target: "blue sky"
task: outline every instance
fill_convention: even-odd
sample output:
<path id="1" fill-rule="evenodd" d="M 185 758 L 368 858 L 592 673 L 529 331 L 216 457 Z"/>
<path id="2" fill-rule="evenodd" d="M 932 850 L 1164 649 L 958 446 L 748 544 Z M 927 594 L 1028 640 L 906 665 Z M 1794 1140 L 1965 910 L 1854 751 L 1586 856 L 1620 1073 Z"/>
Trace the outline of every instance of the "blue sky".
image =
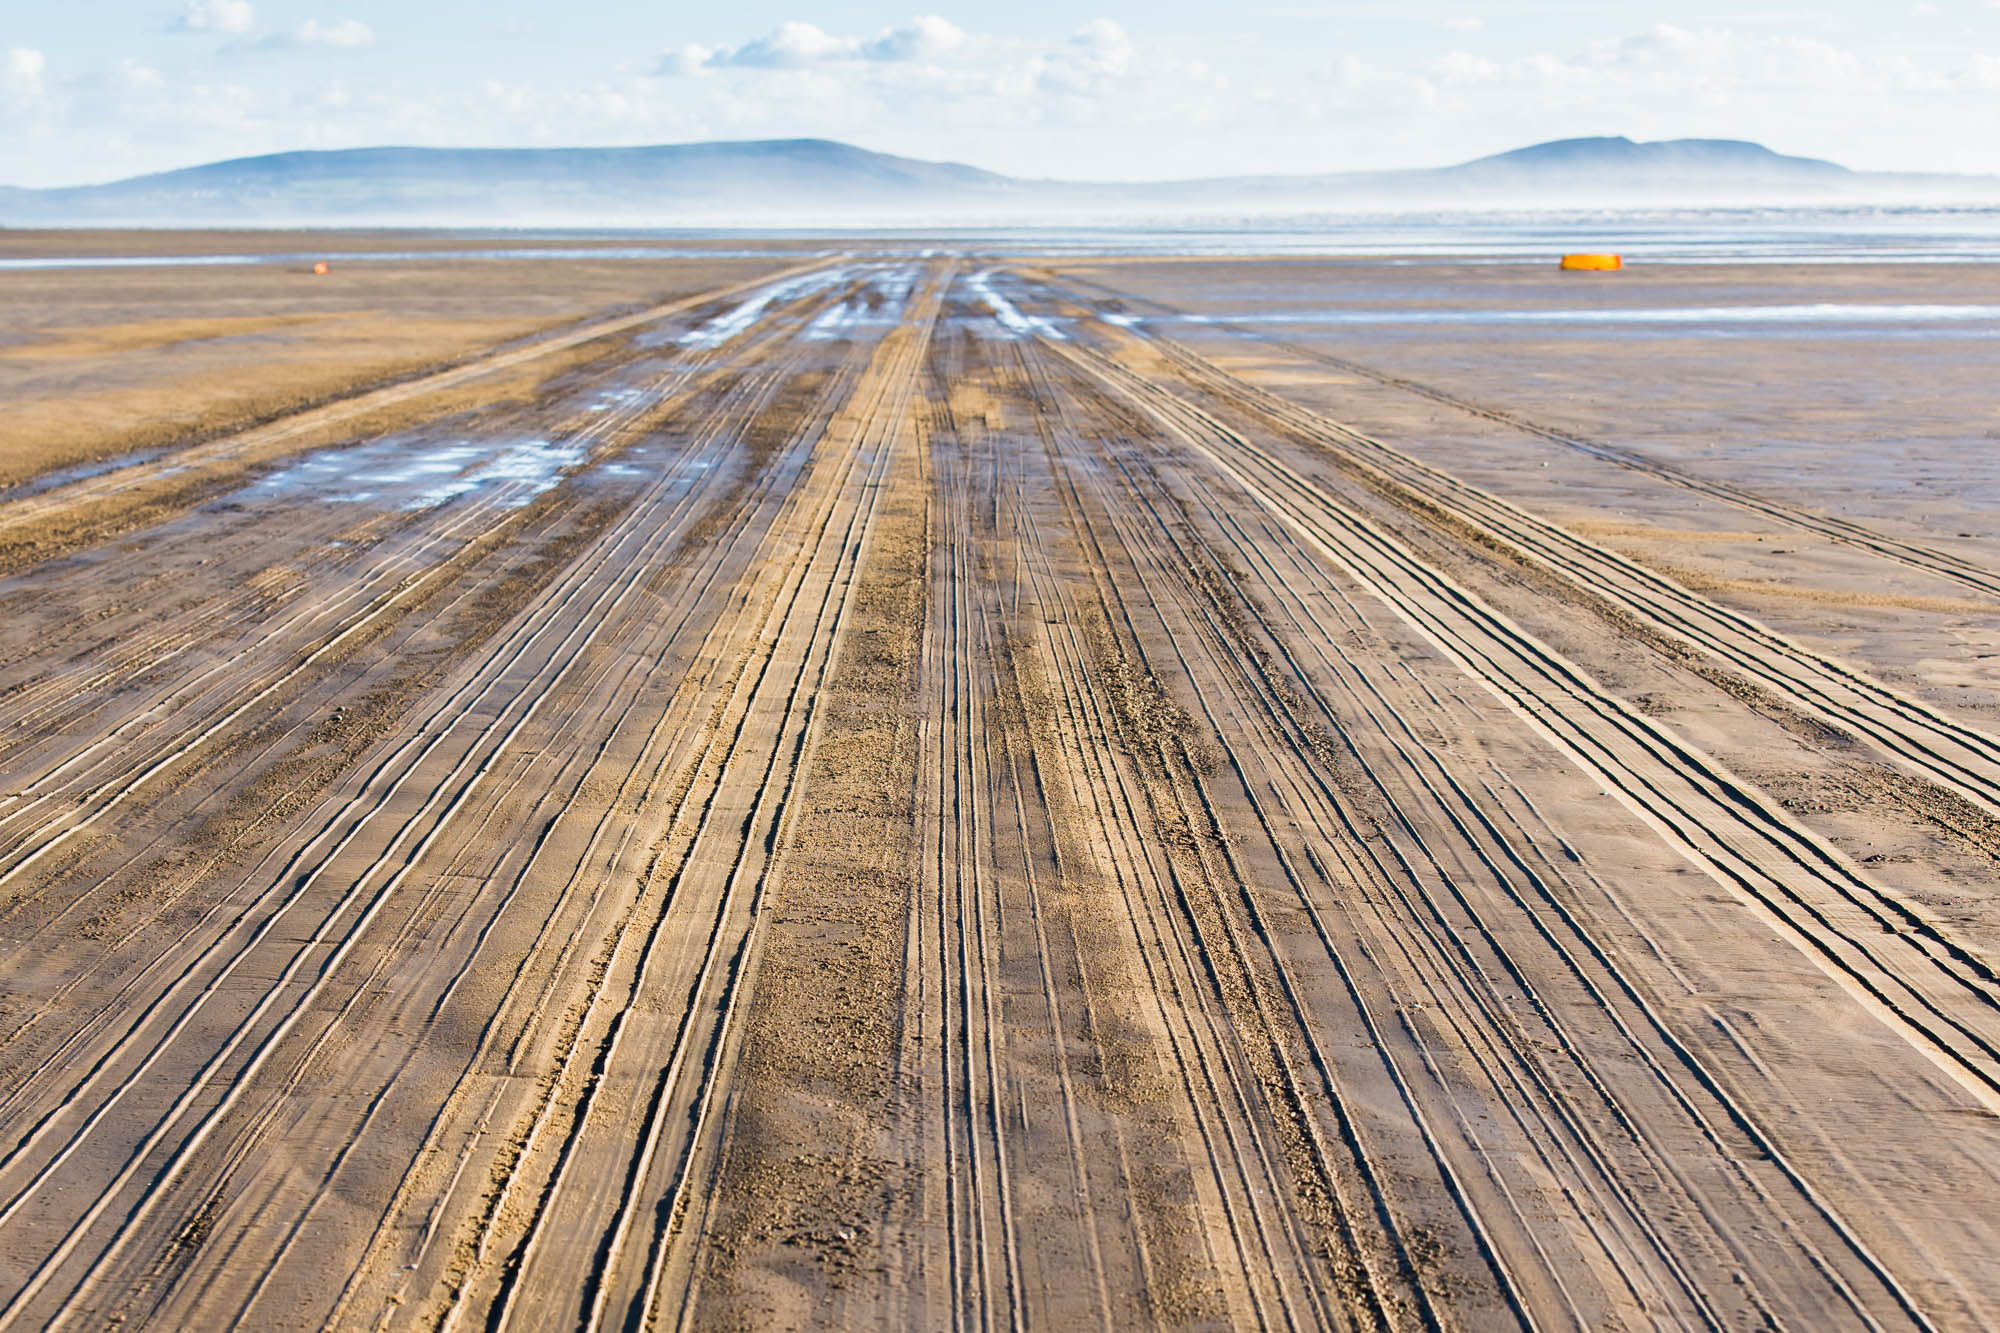
<path id="1" fill-rule="evenodd" d="M 0 184 L 62 185 L 283 148 L 403 143 L 466 145 L 619 144 L 813 135 L 1032 176 L 1128 178 L 1437 165 L 1550 138 L 1607 132 L 1643 137 L 1730 136 L 1869 168 L 2000 172 L 2000 0 L 1815 4 L 1386 0 L 1056 4 L 1043 0 L 969 6 L 750 0 L 727 5 L 596 0 L 419 4 L 409 0 L 10 0 L 0 7 Z"/>

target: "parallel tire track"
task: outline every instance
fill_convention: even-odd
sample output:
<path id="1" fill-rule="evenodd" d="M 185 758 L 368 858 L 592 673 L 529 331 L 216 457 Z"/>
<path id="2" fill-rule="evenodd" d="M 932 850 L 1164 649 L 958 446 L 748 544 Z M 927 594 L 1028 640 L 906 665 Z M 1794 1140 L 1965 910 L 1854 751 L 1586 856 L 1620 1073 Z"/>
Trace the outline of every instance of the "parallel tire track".
<path id="1" fill-rule="evenodd" d="M 307 949 L 295 957 L 233 1037 L 205 1061 L 204 1070 L 215 1071 L 258 1032 L 259 1021 L 302 967 L 322 933 L 333 951 L 312 970 L 307 996 L 327 986 L 340 964 L 432 845 L 549 696 L 549 690 L 582 661 L 581 647 L 601 632 L 607 611 L 617 608 L 651 572 L 647 551 L 661 549 L 674 527 L 646 528 L 647 505 L 642 502 L 629 511 L 567 582 L 546 592 L 524 622 L 494 650 L 486 667 L 381 764 L 362 793 L 367 813 L 329 818 L 317 839 L 293 855 L 292 868 L 316 852 L 318 859 L 289 890 L 288 903 L 300 902 L 353 840 L 396 800 L 427 758 L 467 722 L 478 722 L 481 698 L 494 698 L 500 705 L 394 836 L 375 860 L 357 875 Z M 224 970 L 202 982 L 192 1005 L 178 1012 L 142 1063 L 126 1073 L 116 1091 L 95 1103 L 85 1127 L 100 1124 L 210 999 L 221 984 L 285 915 L 282 904 L 267 912 Z M 248 1047 L 247 1063 L 236 1067 L 227 1092 L 200 1120 L 169 1161 L 189 1161 L 308 1007 L 299 1003 Z M 0 1328 L 13 1321 L 119 1194 L 108 1188 L 0 1315 Z M 130 1157 L 117 1182 L 131 1182 L 152 1145 L 165 1143 L 173 1125 L 193 1111 L 209 1075 L 199 1075 Z M 0 1216 L 12 1216 L 78 1149 L 80 1139 L 73 1134 L 57 1156 L 0 1208 Z M 545 687 L 526 691 L 509 673 L 531 656 L 553 673 Z M 161 1198 L 156 1192 L 142 1197 L 112 1240 L 112 1250 L 135 1231 Z M 141 1015 L 156 1013 L 173 993 L 197 978 L 192 970 Z M 101 1056 L 91 1076 L 114 1069 L 114 1053 Z M 672 494 L 672 471 L 651 487 L 657 494 Z M 379 869 L 388 877 L 367 894 L 363 888 Z M 8 1164 L 33 1145 L 32 1138 L 11 1149 Z M 78 1104 L 82 1087 L 70 1093 L 66 1104 Z M 676 468 L 698 461 L 686 454 Z M 54 1129 L 54 1112 L 42 1127 Z"/>
<path id="2" fill-rule="evenodd" d="M 1881 532 L 1864 524 L 1778 501 L 1746 488 L 1699 476 L 1631 450 L 1537 423 L 1512 412 L 1480 404 L 1426 384 L 1369 367 L 1313 348 L 1271 337 L 1227 321 L 1209 321 L 1211 325 L 1299 356 L 1533 435 L 1842 544 L 1848 545 L 2000 598 L 2000 573 L 1951 553 Z M 1166 303 L 1072 278 L 1124 301 L 1137 301 L 1174 318 L 1187 313 Z"/>
<path id="3" fill-rule="evenodd" d="M 1196 383 L 1360 471 L 1371 485 L 1457 519 L 1518 555 L 1568 580 L 1755 681 L 1809 717 L 1864 737 L 1906 770 L 1948 787 L 1990 814 L 2000 816 L 2000 739 L 1814 651 L 1743 614 L 1706 599 L 1659 574 L 1351 429 L 1302 409 L 1221 370 L 1180 345 L 1161 339 L 1151 341 Z"/>
<path id="4" fill-rule="evenodd" d="M 826 267 L 829 260 L 816 260 L 609 319 L 591 322 L 520 346 L 488 354 L 452 368 L 371 391 L 292 415 L 272 424 L 100 474 L 32 496 L 0 501 L 0 535 L 76 506 L 108 499 L 158 478 L 166 468 L 182 471 L 220 464 L 405 401 L 506 371 L 573 347 L 638 328 L 771 283 Z"/>
<path id="5" fill-rule="evenodd" d="M 1067 343 L 1051 349 L 1133 401 L 1417 629 L 1572 760 L 1600 776 L 1619 799 L 1717 880 L 1755 904 L 1841 983 L 1989 1106 L 2000 1110 L 2000 980 L 1981 959 L 1939 932 L 1912 934 L 1895 898 L 1747 782 L 1599 687 L 1588 675 L 1465 590 L 1428 567 L 1385 532 L 1336 504 L 1288 464 L 1109 359 Z"/>

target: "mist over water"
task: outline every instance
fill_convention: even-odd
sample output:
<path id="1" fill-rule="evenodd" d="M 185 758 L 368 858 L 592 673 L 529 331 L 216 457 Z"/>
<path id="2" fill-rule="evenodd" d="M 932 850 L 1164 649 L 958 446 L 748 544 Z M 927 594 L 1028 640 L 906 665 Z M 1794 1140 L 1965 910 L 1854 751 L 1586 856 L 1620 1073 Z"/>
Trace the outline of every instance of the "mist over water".
<path id="1" fill-rule="evenodd" d="M 736 225 L 701 228 L 452 228 L 425 236 L 423 249 L 346 250 L 332 230 L 325 251 L 152 256 L 138 244 L 130 254 L 64 254 L 58 241 L 46 254 L 0 257 L 0 270 L 151 265 L 296 264 L 320 259 L 354 263 L 460 258 L 467 261 L 569 257 L 585 252 L 598 259 L 745 258 L 765 251 L 716 249 L 714 241 L 796 241 L 810 251 L 888 258 L 952 252 L 1003 258 L 1083 254 L 1284 255 L 1497 263 L 1542 262 L 1568 250 L 1614 250 L 1632 261 L 1670 263 L 1934 263 L 2000 261 L 2000 206 L 1856 205 L 1330 212 L 1287 215 L 1152 215 L 1116 218 L 1068 218 L 976 224 L 959 217 L 841 220 L 839 225 Z M 462 247 L 438 243 L 462 236 Z"/>
<path id="2" fill-rule="evenodd" d="M 1678 263 L 1785 262 L 1806 263 L 2000 261 L 2000 207 L 1907 207 L 1784 207 L 1680 209 L 1444 210 L 1391 213 L 1350 213 L 1240 218 L 1151 218 L 1112 224 L 1055 224 L 1023 228 L 949 229 L 907 234 L 941 243 L 1008 253 L 1147 253 L 1234 256 L 1259 254 L 1535 263 L 1569 250 L 1614 250 L 1631 259 Z"/>

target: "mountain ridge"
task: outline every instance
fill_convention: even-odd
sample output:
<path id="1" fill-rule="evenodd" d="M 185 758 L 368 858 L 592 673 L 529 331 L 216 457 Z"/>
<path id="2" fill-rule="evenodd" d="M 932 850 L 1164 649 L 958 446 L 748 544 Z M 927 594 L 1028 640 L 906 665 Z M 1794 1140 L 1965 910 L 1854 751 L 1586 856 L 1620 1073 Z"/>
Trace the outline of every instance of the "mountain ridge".
<path id="1" fill-rule="evenodd" d="M 1657 141 L 1635 141 L 1623 136 L 1601 136 L 1548 141 L 1479 158 L 1443 170 L 1457 172 L 1476 172 L 1500 169 L 1529 169 L 1564 168 L 1607 169 L 1639 167 L 1707 170 L 1731 169 L 1850 176 L 1856 174 L 1848 168 L 1826 160 L 1780 154 L 1755 141 L 1724 139 L 1688 139 Z"/>
<path id="2" fill-rule="evenodd" d="M 1708 139 L 1647 141 L 1601 136 L 1547 141 L 1445 167 L 1366 172 L 1111 183 L 1020 178 L 969 166 L 886 154 L 828 139 L 718 141 L 625 147 L 453 148 L 398 146 L 296 151 L 229 159 L 97 184 L 40 189 L 0 186 L 0 225 L 443 222 L 457 224 L 505 221 L 703 221 L 731 215 L 764 216 L 776 221 L 913 211 L 986 217 L 1069 211 L 1451 205 L 1501 205 L 1513 190 L 1539 205 L 1624 200 L 1649 203 L 1836 198 L 1875 188 L 1980 188 L 2000 197 L 2000 179 L 1858 173 L 1830 161 L 1779 154 L 1753 141 Z"/>

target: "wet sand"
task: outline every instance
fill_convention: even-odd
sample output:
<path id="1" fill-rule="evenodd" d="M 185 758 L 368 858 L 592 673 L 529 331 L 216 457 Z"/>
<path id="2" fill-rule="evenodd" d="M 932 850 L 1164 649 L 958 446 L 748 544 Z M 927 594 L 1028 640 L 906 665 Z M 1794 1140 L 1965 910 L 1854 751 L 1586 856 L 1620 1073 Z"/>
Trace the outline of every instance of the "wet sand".
<path id="1" fill-rule="evenodd" d="M 1980 1205 L 2000 1179 L 2000 738 L 1994 734 L 2000 575 L 1977 341 L 1764 329 L 1312 323 L 1301 312 L 1727 305 L 1730 274 L 1632 272 L 1592 288 L 1492 266 L 843 260 L 764 267 L 612 273 L 572 332 L 484 345 L 451 370 L 193 439 L 0 501 L 0 918 L 0 1330 L 71 1320 L 151 1327 L 1725 1327 L 1972 1328 L 2000 1322 L 2000 1220 Z M 1988 273 L 1940 269 L 1768 279 L 1738 305 L 1981 302 Z M 218 317 L 164 294 L 143 318 L 46 311 L 46 332 Z M 550 315 L 567 270 L 521 268 L 515 299 Z M 89 363 L 118 375 L 123 353 L 99 335 Z"/>
<path id="2" fill-rule="evenodd" d="M 1252 312 L 1240 332 L 1165 318 L 1153 328 L 1202 348 L 1251 379 L 1771 619 L 1951 704 L 1990 715 L 2000 697 L 1992 619 L 1976 589 L 1918 568 L 1858 556 L 1853 548 L 1548 435 L 1624 451 L 1688 477 L 1712 479 L 1860 523 L 1988 567 L 2000 562 L 2000 407 L 1987 386 L 2000 339 L 2000 319 L 1872 321 L 1849 307 L 2000 306 L 2000 267 L 1973 265 L 1664 266 L 1598 276 L 1519 266 L 1250 263 L 1079 268 L 1078 275 L 1218 322 Z M 1456 315 L 1548 311 L 1687 311 L 1689 322 L 1464 324 Z M 1704 323 L 1700 311 L 1741 307 L 1796 308 L 1799 319 Z M 1434 316 L 1438 323 L 1328 324 L 1327 313 Z M 1541 433 L 1479 414 L 1496 412 Z"/>
<path id="3" fill-rule="evenodd" d="M 619 306 L 636 309 L 782 265 L 776 260 L 389 260 L 339 265 L 320 277 L 307 259 L 275 264 L 0 271 L 0 392 L 10 408 L 0 426 L 0 486 L 18 485 L 50 470 L 92 464 L 135 451 L 238 430 L 329 399 L 446 366 L 494 345 L 542 333 Z M 129 253 L 148 236 L 88 233 L 74 239 L 46 234 L 0 234 L 0 254 Z M 168 238 L 195 250 L 203 242 L 234 255 L 246 244 L 286 252 L 304 242 L 308 255 L 351 240 L 270 235 L 194 235 Z"/>

